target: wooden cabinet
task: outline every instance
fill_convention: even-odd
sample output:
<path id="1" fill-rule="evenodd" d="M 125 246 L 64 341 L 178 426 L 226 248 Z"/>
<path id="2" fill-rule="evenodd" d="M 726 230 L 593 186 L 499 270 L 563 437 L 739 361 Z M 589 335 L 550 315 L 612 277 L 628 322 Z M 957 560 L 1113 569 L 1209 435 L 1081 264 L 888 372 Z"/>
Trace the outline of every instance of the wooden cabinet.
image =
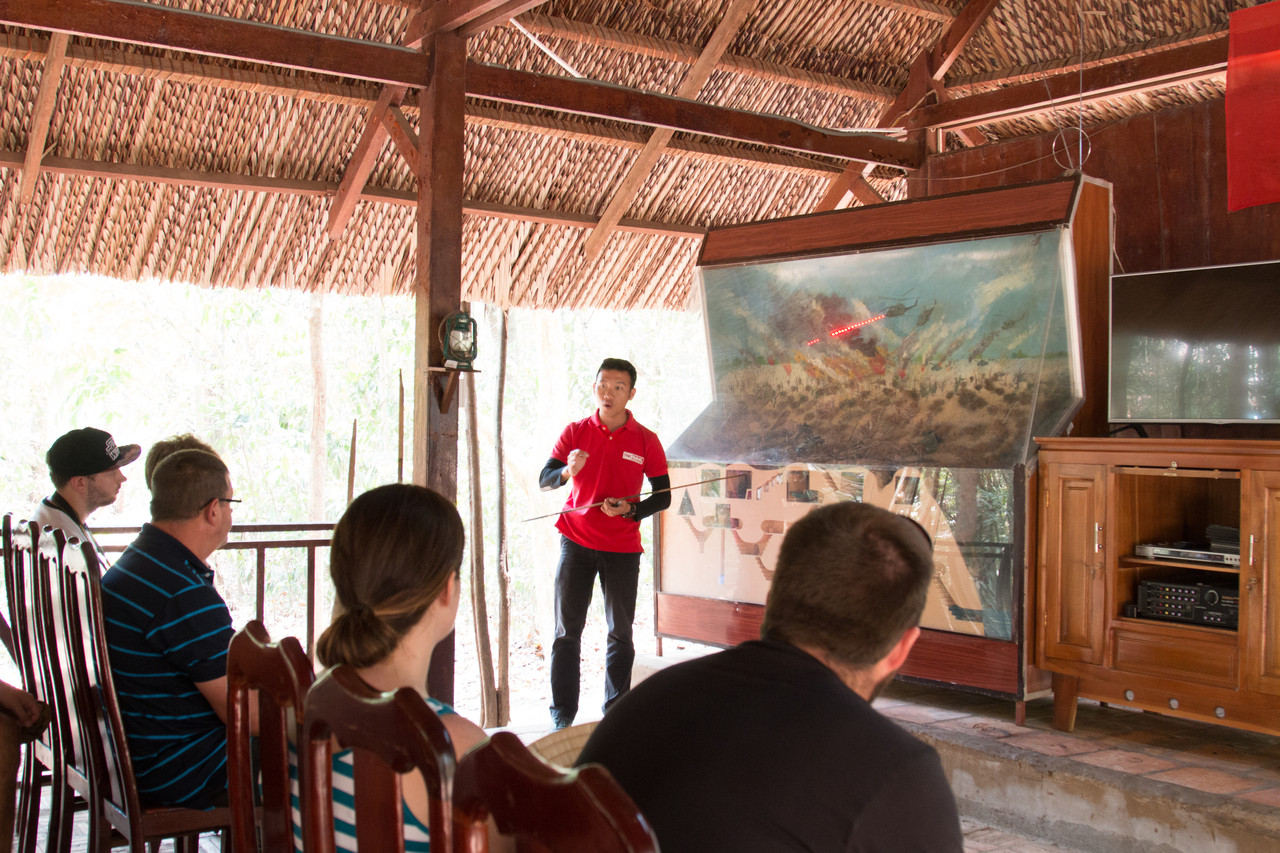
<path id="1" fill-rule="evenodd" d="M 1104 630 L 1104 599 L 1102 538 L 1105 521 L 1106 498 L 1104 466 L 1063 463 L 1055 466 L 1051 477 L 1046 480 L 1046 508 L 1055 508 L 1044 516 L 1041 546 L 1043 550 L 1041 588 L 1054 590 L 1039 609 L 1044 615 L 1042 635 L 1045 655 L 1056 659 L 1095 664 L 1102 661 Z"/>
<path id="2" fill-rule="evenodd" d="M 1250 609 L 1247 630 L 1257 641 L 1251 645 L 1251 658 L 1248 669 L 1250 675 L 1249 688 L 1265 694 L 1280 695 L 1280 471 L 1253 471 L 1248 478 L 1249 538 L 1255 553 L 1243 555 L 1242 563 L 1244 575 L 1242 579 L 1244 604 Z M 1273 547 L 1263 547 L 1261 543 L 1274 543 Z"/>
<path id="3" fill-rule="evenodd" d="M 1037 549 L 1037 666 L 1053 673 L 1056 726 L 1070 730 L 1078 697 L 1278 734 L 1280 729 L 1280 588 L 1280 442 L 1065 438 L 1040 440 L 1041 499 Z M 1227 554 L 1238 535 L 1238 562 Z"/>

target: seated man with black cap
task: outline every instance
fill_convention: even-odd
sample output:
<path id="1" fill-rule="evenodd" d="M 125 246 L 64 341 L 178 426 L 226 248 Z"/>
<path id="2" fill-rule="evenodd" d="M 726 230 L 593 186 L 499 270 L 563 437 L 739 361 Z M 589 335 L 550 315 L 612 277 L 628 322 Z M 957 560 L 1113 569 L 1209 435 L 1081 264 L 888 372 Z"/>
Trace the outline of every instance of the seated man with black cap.
<path id="1" fill-rule="evenodd" d="M 53 443 L 46 454 L 46 460 L 56 492 L 39 503 L 31 518 L 41 525 L 61 529 L 68 539 L 75 538 L 92 544 L 104 569 L 109 563 L 86 525 L 88 516 L 97 509 L 114 503 L 126 478 L 120 468 L 140 457 L 140 447 L 136 444 L 118 446 L 110 434 L 100 429 L 87 427 L 66 432 Z"/>

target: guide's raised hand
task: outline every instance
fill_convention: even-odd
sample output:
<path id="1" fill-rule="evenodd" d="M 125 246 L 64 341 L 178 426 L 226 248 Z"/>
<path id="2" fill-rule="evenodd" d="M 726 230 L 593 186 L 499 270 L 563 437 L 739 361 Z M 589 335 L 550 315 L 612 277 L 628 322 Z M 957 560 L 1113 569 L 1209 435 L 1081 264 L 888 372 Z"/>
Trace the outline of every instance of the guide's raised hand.
<path id="1" fill-rule="evenodd" d="M 579 449 L 574 449 L 569 454 L 566 463 L 564 478 L 566 480 L 578 474 L 585 465 L 589 455 L 586 451 Z"/>

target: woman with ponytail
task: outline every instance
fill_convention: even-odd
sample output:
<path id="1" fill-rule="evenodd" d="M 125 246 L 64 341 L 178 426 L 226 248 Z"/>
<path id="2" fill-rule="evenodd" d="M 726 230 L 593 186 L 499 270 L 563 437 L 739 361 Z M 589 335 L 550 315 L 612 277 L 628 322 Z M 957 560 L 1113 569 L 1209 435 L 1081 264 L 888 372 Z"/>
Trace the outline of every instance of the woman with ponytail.
<path id="1" fill-rule="evenodd" d="M 334 616 L 317 643 L 317 657 L 325 667 L 344 663 L 354 668 L 367 684 L 382 692 L 407 686 L 424 693 L 433 647 L 453 630 L 460 594 L 460 569 L 464 546 L 464 528 L 455 506 L 433 490 L 416 485 L 384 485 L 354 499 L 335 527 L 331 543 L 330 572 L 335 589 Z M 352 755 L 348 749 L 334 754 L 335 831 L 338 851 L 354 853 L 356 846 L 352 816 Z M 426 783 L 418 772 L 403 777 L 406 851 L 428 851 Z M 436 711 L 449 733 L 459 757 L 487 737 L 479 727 L 455 713 L 450 707 L 429 697 L 425 700 Z M 295 836 L 299 832 L 295 813 Z"/>

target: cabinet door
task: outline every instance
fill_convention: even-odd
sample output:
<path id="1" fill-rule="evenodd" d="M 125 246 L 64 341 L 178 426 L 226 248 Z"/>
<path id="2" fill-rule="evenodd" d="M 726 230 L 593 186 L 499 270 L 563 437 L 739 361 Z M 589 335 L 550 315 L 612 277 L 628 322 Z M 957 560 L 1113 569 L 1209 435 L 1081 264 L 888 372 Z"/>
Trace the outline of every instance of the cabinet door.
<path id="1" fill-rule="evenodd" d="M 1042 617 L 1040 645 L 1044 659 L 1094 664 L 1102 662 L 1104 629 L 1104 523 L 1106 504 L 1106 467 L 1101 465 L 1049 463 L 1045 472 L 1045 502 L 1042 513 L 1038 597 Z"/>
<path id="2" fill-rule="evenodd" d="M 1247 626 L 1245 646 L 1248 685 L 1259 692 L 1280 695 L 1280 471 L 1250 471 L 1245 512 L 1247 537 L 1242 541 L 1242 631 Z"/>

